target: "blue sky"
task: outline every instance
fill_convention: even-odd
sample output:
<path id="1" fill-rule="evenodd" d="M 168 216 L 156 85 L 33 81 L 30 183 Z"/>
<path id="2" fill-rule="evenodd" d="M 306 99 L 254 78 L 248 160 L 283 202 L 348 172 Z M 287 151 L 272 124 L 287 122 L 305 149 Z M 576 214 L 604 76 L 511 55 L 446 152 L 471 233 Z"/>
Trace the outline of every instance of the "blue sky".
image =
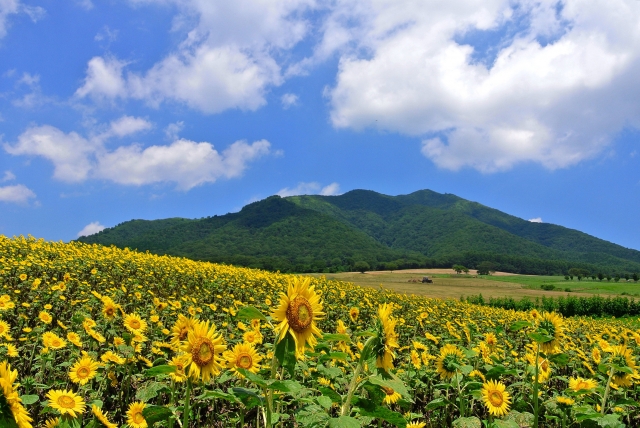
<path id="1" fill-rule="evenodd" d="M 535 219 L 570 227 L 631 248 L 640 249 L 640 82 L 640 2 L 636 0 L 501 1 L 315 0 L 76 0 L 0 0 L 0 234 L 33 236 L 66 241 L 131 219 L 196 218 L 236 211 L 246 204 L 274 194 L 340 194 L 353 189 L 368 189 L 393 196 L 423 189 L 452 193 L 528 220 Z"/>

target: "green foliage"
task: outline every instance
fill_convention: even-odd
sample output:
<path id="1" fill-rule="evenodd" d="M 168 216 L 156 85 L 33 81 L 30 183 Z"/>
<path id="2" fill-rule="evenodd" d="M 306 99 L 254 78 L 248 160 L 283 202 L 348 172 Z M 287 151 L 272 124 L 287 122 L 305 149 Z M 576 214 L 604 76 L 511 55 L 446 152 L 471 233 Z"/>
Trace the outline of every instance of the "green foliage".
<path id="1" fill-rule="evenodd" d="M 511 297 L 493 298 L 485 299 L 480 295 L 464 297 L 461 300 L 474 304 L 521 311 L 528 311 L 535 308 L 540 310 L 557 312 L 566 317 L 575 316 L 607 317 L 640 316 L 640 300 L 620 296 L 616 297 L 603 297 L 595 295 L 587 297 L 561 296 L 556 298 L 548 297 L 536 298 L 534 302 L 528 298 L 516 300 Z"/>

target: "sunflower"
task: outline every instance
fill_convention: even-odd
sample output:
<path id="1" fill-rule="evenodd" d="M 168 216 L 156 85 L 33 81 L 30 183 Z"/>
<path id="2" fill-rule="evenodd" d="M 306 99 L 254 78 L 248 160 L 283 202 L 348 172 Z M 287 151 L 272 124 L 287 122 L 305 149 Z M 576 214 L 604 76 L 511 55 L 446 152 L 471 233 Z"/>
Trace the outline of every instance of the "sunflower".
<path id="1" fill-rule="evenodd" d="M 83 398 L 68 390 L 50 390 L 46 395 L 49 400 L 48 405 L 53 408 L 59 411 L 63 415 L 68 414 L 75 419 L 78 415 L 84 413 L 86 406 Z"/>
<path id="2" fill-rule="evenodd" d="M 127 422 L 131 428 L 147 428 L 148 425 L 142 413 L 142 412 L 146 406 L 144 402 L 135 402 L 129 405 L 127 412 Z"/>
<path id="3" fill-rule="evenodd" d="M 388 404 L 395 404 L 401 397 L 401 395 L 392 388 L 383 386 L 381 387 L 385 393 L 385 397 L 383 399 L 383 403 Z"/>
<path id="4" fill-rule="evenodd" d="M 314 290 L 314 286 L 309 286 L 310 282 L 310 277 L 302 278 L 298 277 L 289 281 L 287 294 L 281 293 L 279 307 L 272 313 L 272 317 L 279 322 L 275 330 L 278 342 L 282 340 L 289 331 L 295 341 L 297 352 L 300 354 L 304 353 L 305 345 L 308 344 L 312 349 L 317 342 L 316 336 L 321 336 L 321 332 L 316 325 L 316 321 L 320 320 L 324 314 L 322 311 L 323 307 L 319 296 Z"/>
<path id="5" fill-rule="evenodd" d="M 574 391 L 577 392 L 585 390 L 591 390 L 597 387 L 598 383 L 592 379 L 586 379 L 579 377 L 575 378 L 569 378 L 569 388 Z"/>
<path id="6" fill-rule="evenodd" d="M 170 363 L 171 366 L 175 367 L 175 371 L 169 374 L 172 380 L 178 383 L 181 383 L 187 380 L 187 376 L 185 370 L 188 364 L 188 360 L 184 354 L 180 354 L 180 355 L 173 357 Z"/>
<path id="7" fill-rule="evenodd" d="M 421 368 L 422 364 L 420 357 L 420 355 L 417 350 L 413 349 L 410 354 L 411 362 L 415 369 L 418 370 Z"/>
<path id="8" fill-rule="evenodd" d="M 395 328 L 397 320 L 391 317 L 392 305 L 388 304 L 381 304 L 378 309 L 378 318 L 376 326 L 376 342 L 374 342 L 373 351 L 376 358 L 376 367 L 381 368 L 384 370 L 389 370 L 393 368 L 393 360 L 395 356 L 393 349 L 399 347 L 397 339 L 398 337 Z"/>
<path id="9" fill-rule="evenodd" d="M 60 417 L 55 417 L 57 418 L 50 418 L 45 421 L 45 428 L 54 428 L 58 426 L 60 422 Z"/>
<path id="10" fill-rule="evenodd" d="M 559 343 L 560 340 L 563 336 L 563 321 L 561 316 L 553 312 L 546 312 L 540 316 L 537 325 L 539 330 L 544 330 L 548 335 L 554 337 L 550 340 L 540 344 L 542 352 L 547 354 L 552 352 Z"/>
<path id="11" fill-rule="evenodd" d="M 107 351 L 101 356 L 101 360 L 106 363 L 109 362 L 116 363 L 114 364 L 122 365 L 126 363 L 126 359 L 116 354 L 111 351 Z"/>
<path id="12" fill-rule="evenodd" d="M 0 320 L 0 337 L 5 337 L 3 338 L 8 339 L 10 336 L 10 328 L 9 324 L 5 321 L 4 320 Z"/>
<path id="13" fill-rule="evenodd" d="M 349 316 L 352 322 L 356 322 L 358 320 L 359 314 L 359 308 L 355 307 L 351 307 L 349 311 Z"/>
<path id="14" fill-rule="evenodd" d="M 121 305 L 118 305 L 109 297 L 106 296 L 102 298 L 103 306 L 102 313 L 104 317 L 110 320 L 116 318 L 117 312 Z"/>
<path id="15" fill-rule="evenodd" d="M 510 398 L 509 392 L 505 391 L 505 386 L 502 382 L 489 380 L 483 384 L 481 391 L 482 399 L 490 414 L 498 417 L 507 414 L 509 410 Z"/>
<path id="16" fill-rule="evenodd" d="M 42 322 L 46 324 L 50 324 L 51 323 L 53 319 L 52 317 L 49 313 L 45 311 L 41 311 L 39 314 L 39 318 Z"/>
<path id="17" fill-rule="evenodd" d="M 198 321 L 189 332 L 187 340 L 181 349 L 186 353 L 189 369 L 189 375 L 197 378 L 202 377 L 203 382 L 207 382 L 211 376 L 219 373 L 222 367 L 219 360 L 219 355 L 227 348 L 224 344 L 224 340 L 220 334 L 216 334 L 214 323 L 210 326 L 208 321 Z"/>
<path id="18" fill-rule="evenodd" d="M 14 419 L 19 428 L 32 428 L 31 422 L 33 421 L 26 409 L 24 407 L 21 399 L 16 390 L 19 384 L 15 383 L 18 375 L 17 369 L 12 371 L 10 366 L 6 361 L 0 362 L 0 387 Z"/>
<path id="19" fill-rule="evenodd" d="M 423 428 L 427 425 L 426 424 L 425 422 L 409 422 L 411 423 L 407 423 L 406 428 Z"/>
<path id="20" fill-rule="evenodd" d="M 49 340 L 48 347 L 55 350 L 60 349 L 66 347 L 66 341 L 60 337 L 55 334 L 52 334 Z"/>
<path id="21" fill-rule="evenodd" d="M 259 330 L 248 330 L 250 331 L 246 331 L 243 335 L 243 340 L 246 342 L 254 344 L 258 344 L 262 343 L 263 339 L 263 336 Z"/>
<path id="22" fill-rule="evenodd" d="M 171 329 L 171 334 L 172 338 L 170 343 L 176 347 L 180 347 L 182 342 L 186 340 L 188 336 L 188 334 L 193 328 L 198 321 L 193 318 L 189 318 L 179 313 L 177 320 Z"/>
<path id="23" fill-rule="evenodd" d="M 108 428 L 118 428 L 118 425 L 109 421 L 107 415 L 107 413 L 103 413 L 101 409 L 94 404 L 93 406 L 92 404 L 92 413 L 101 424 Z"/>
<path id="24" fill-rule="evenodd" d="M 147 322 L 138 315 L 134 313 L 126 314 L 124 321 L 124 325 L 130 332 L 135 333 L 142 333 L 146 330 L 147 326 Z"/>
<path id="25" fill-rule="evenodd" d="M 67 340 L 77 347 L 82 348 L 82 342 L 80 337 L 77 333 L 73 332 L 69 332 L 68 334 L 67 332 Z"/>
<path id="26" fill-rule="evenodd" d="M 451 379 L 455 374 L 458 369 L 458 366 L 462 365 L 464 357 L 463 353 L 455 344 L 447 344 L 441 348 L 439 357 L 436 362 L 436 368 L 442 379 Z"/>
<path id="27" fill-rule="evenodd" d="M 85 356 L 76 362 L 70 369 L 69 376 L 72 382 L 84 385 L 90 380 L 96 376 L 99 365 L 98 363 L 94 361 L 91 357 Z"/>
<path id="28" fill-rule="evenodd" d="M 240 377 L 244 377 L 235 369 L 240 368 L 245 369 L 253 373 L 258 373 L 260 366 L 259 364 L 262 358 L 255 350 L 252 344 L 248 343 L 242 343 L 234 346 L 232 350 L 225 351 L 223 357 L 227 362 L 227 367 L 233 372 Z"/>
<path id="29" fill-rule="evenodd" d="M 571 398 L 563 396 L 557 396 L 556 399 L 557 403 L 562 407 L 569 407 L 575 404 L 575 400 Z"/>
<path id="30" fill-rule="evenodd" d="M 492 349 L 496 347 L 497 343 L 498 343 L 497 338 L 494 333 L 487 333 L 485 337 L 485 341 L 488 346 Z"/>
<path id="31" fill-rule="evenodd" d="M 632 383 L 632 378 L 636 373 L 636 365 L 635 360 L 632 354 L 632 350 L 625 345 L 611 346 L 611 362 L 616 366 L 631 369 L 632 373 L 628 373 L 623 371 L 614 371 L 612 380 L 617 386 L 630 387 Z"/>

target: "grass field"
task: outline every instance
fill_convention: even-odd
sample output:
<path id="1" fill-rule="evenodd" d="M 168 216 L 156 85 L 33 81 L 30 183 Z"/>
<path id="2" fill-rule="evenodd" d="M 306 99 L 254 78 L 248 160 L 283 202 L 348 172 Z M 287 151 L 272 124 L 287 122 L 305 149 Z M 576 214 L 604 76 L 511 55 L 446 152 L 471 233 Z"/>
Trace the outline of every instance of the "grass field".
<path id="1" fill-rule="evenodd" d="M 350 272 L 331 274 L 310 274 L 315 277 L 324 276 L 328 279 L 333 279 L 351 282 L 360 286 L 376 288 L 380 287 L 402 293 L 421 295 L 440 298 L 458 298 L 465 296 L 481 294 L 485 297 L 511 297 L 518 299 L 526 296 L 532 298 L 544 296 L 551 297 L 566 295 L 565 289 L 570 289 L 572 293 L 581 294 L 619 295 L 625 293 L 629 295 L 640 295 L 640 283 L 622 281 L 618 283 L 614 282 L 585 280 L 566 280 L 561 276 L 547 276 L 517 275 L 498 273 L 488 276 L 464 275 L 457 275 L 454 271 L 446 269 L 414 269 L 408 270 L 366 272 L 362 274 L 358 272 Z M 408 282 L 413 279 L 419 280 L 424 276 L 428 276 L 435 281 L 431 284 Z M 557 288 L 552 291 L 546 291 L 540 288 L 543 284 L 552 284 Z"/>

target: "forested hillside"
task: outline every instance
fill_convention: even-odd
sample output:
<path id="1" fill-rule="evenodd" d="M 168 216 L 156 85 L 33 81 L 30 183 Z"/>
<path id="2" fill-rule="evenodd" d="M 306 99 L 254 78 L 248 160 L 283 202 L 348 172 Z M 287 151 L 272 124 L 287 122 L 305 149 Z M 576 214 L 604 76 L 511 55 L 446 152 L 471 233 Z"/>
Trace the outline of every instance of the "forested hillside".
<path id="1" fill-rule="evenodd" d="M 413 267 L 448 267 L 457 263 L 473 268 L 482 262 L 491 262 L 496 269 L 519 273 L 546 274 L 566 273 L 571 268 L 580 268 L 593 273 L 630 273 L 640 271 L 640 252 L 622 247 L 575 230 L 556 225 L 530 222 L 453 195 L 424 190 L 407 195 L 389 196 L 366 190 L 355 190 L 339 196 L 298 196 L 283 198 L 275 196 L 245 206 L 240 212 L 198 219 L 132 220 L 78 241 L 125 247 L 154 253 L 182 256 L 197 260 L 220 262 L 287 272 L 333 272 L 353 269 L 366 263 L 370 269 L 393 269 Z"/>

